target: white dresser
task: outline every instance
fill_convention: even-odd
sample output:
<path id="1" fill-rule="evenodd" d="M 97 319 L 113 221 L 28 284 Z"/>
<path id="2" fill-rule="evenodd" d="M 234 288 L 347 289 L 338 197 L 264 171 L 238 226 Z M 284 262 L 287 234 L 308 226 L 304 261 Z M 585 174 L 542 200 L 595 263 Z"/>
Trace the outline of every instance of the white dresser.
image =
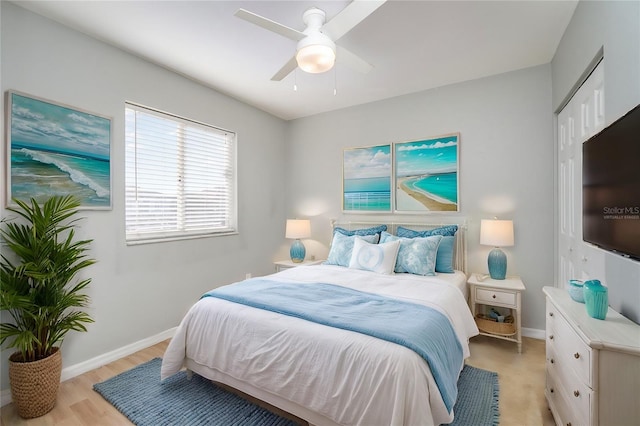
<path id="1" fill-rule="evenodd" d="M 609 308 L 605 321 L 588 317 L 585 305 L 572 300 L 565 289 L 543 287 L 546 299 L 546 398 L 557 425 L 581 426 L 586 425 L 619 426 L 640 424 L 640 326 Z"/>

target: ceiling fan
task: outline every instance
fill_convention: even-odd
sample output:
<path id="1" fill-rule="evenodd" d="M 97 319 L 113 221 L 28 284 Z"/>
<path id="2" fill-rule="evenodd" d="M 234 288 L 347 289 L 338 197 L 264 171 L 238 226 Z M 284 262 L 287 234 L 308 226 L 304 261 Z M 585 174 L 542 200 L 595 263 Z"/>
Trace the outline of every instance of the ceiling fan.
<path id="1" fill-rule="evenodd" d="M 235 16 L 298 42 L 295 55 L 270 79 L 279 82 L 298 67 L 309 73 L 319 73 L 331 70 L 338 56 L 340 62 L 362 73 L 368 73 L 373 66 L 343 47 L 335 45 L 338 40 L 382 5 L 387 0 L 354 0 L 329 21 L 325 22 L 326 16 L 325 12 L 317 8 L 313 7 L 304 12 L 303 21 L 306 26 L 305 31 L 299 31 L 243 9 L 237 9 Z"/>

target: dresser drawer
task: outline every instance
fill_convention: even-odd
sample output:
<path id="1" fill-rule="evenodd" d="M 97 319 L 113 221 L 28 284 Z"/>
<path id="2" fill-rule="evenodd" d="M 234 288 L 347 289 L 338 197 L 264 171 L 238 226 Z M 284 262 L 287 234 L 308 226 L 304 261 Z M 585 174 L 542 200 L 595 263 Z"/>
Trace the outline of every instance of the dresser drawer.
<path id="1" fill-rule="evenodd" d="M 550 371 L 547 371 L 546 378 L 546 385 L 545 394 L 557 425 L 566 426 L 586 426 L 591 424 L 587 417 L 580 414 L 567 398 L 567 393 L 559 381 L 557 381 Z"/>
<path id="2" fill-rule="evenodd" d="M 548 341 L 552 340 L 558 361 L 562 367 L 571 369 L 582 383 L 591 388 L 594 387 L 591 362 L 592 360 L 592 350 L 576 333 L 561 315 L 556 315 L 554 321 L 552 334 L 548 336 Z M 550 339 L 552 335 L 553 339 Z"/>
<path id="3" fill-rule="evenodd" d="M 557 357 L 554 347 L 550 346 L 547 349 L 547 374 L 550 375 L 557 384 L 558 392 L 562 393 L 563 398 L 573 411 L 588 420 L 592 414 L 593 392 L 571 369 L 566 367 L 566 360 Z M 577 417 L 577 414 L 571 417 Z"/>
<path id="4" fill-rule="evenodd" d="M 483 303 L 492 304 L 510 307 L 516 307 L 516 294 L 511 292 L 496 290 L 476 288 L 476 302 Z"/>
<path id="5" fill-rule="evenodd" d="M 550 328 L 553 329 L 555 328 L 555 322 L 556 324 L 558 317 L 559 319 L 559 315 L 556 308 L 551 304 L 547 302 L 546 307 L 546 323 L 547 333 L 549 332 Z"/>
<path id="6" fill-rule="evenodd" d="M 556 324 L 558 316 L 559 315 L 552 305 L 547 304 L 546 309 L 546 328 L 545 332 L 546 338 L 546 344 L 548 345 L 554 343 L 556 338 L 555 333 L 556 335 Z"/>
<path id="7" fill-rule="evenodd" d="M 546 355 L 546 362 L 549 363 L 552 358 L 554 359 L 554 363 L 557 362 L 557 351 L 558 349 L 555 344 L 555 337 L 551 334 L 547 334 L 547 338 L 545 347 Z"/>

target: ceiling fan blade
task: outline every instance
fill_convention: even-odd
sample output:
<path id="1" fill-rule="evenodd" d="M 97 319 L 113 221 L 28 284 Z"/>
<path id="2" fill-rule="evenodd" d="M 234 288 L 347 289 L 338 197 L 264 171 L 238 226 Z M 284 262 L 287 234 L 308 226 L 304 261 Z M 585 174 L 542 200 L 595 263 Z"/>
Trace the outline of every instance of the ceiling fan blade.
<path id="1" fill-rule="evenodd" d="M 283 79 L 298 67 L 297 63 L 296 58 L 294 55 L 271 79 L 273 81 L 280 81 Z"/>
<path id="2" fill-rule="evenodd" d="M 322 27 L 322 32 L 326 34 L 335 42 L 357 25 L 386 2 L 386 0 L 354 0 L 340 12 Z"/>
<path id="3" fill-rule="evenodd" d="M 345 65 L 361 73 L 365 74 L 372 70 L 374 66 L 370 64 L 348 50 L 341 46 L 337 46 L 336 59 L 336 63 Z"/>
<path id="4" fill-rule="evenodd" d="M 293 40 L 299 41 L 307 36 L 304 33 L 281 24 L 251 12 L 244 9 L 238 9 L 234 15 L 242 19 Z"/>

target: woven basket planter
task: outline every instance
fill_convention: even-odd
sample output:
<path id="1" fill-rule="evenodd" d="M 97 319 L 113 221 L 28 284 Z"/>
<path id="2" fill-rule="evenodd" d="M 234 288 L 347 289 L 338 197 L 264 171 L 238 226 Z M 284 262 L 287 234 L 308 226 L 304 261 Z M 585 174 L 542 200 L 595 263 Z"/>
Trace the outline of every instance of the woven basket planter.
<path id="1" fill-rule="evenodd" d="M 62 364 L 61 351 L 56 346 L 52 355 L 46 358 L 32 362 L 17 362 L 21 355 L 19 352 L 11 355 L 9 359 L 9 374 L 12 400 L 20 418 L 33 418 L 41 416 L 52 410 L 55 405 L 60 383 Z"/>
<path id="2" fill-rule="evenodd" d="M 475 320 L 479 330 L 485 332 L 498 335 L 505 336 L 510 336 L 515 335 L 517 331 L 514 322 L 513 316 L 509 315 L 505 318 L 505 322 L 501 323 L 491 319 L 486 316 L 482 314 L 477 314 Z"/>

